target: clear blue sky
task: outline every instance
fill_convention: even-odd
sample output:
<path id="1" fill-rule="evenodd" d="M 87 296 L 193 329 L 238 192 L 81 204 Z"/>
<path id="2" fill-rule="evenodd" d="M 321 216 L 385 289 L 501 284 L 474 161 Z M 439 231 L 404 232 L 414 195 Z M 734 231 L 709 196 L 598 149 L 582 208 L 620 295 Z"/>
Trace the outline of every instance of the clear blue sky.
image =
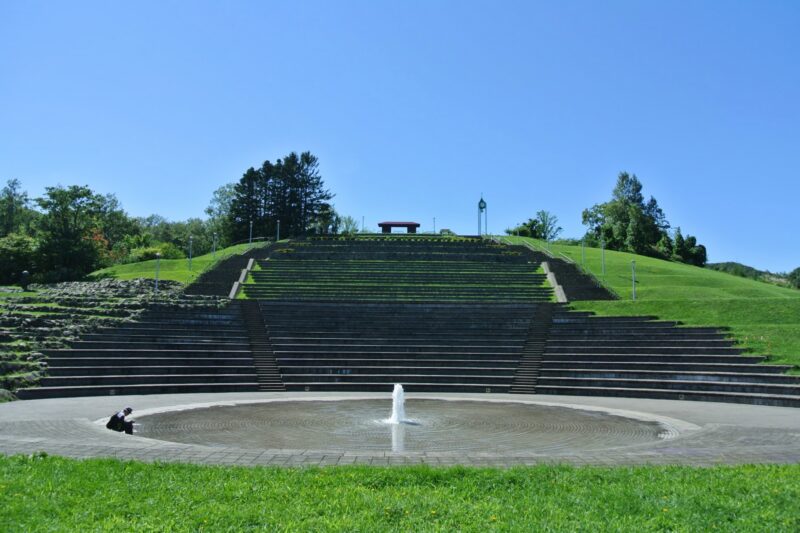
<path id="1" fill-rule="evenodd" d="M 174 220 L 202 215 L 215 188 L 238 179 L 246 168 L 297 151 L 309 150 L 318 156 L 338 212 L 365 219 L 370 228 L 383 219 L 407 219 L 463 233 L 477 232 L 476 204 L 482 192 L 489 205 L 489 231 L 499 232 L 544 208 L 558 215 L 566 237 L 582 235 L 581 210 L 608 199 L 619 170 L 635 173 L 664 209 L 669 220 L 707 245 L 711 261 L 735 260 L 780 272 L 800 266 L 799 200 L 800 152 L 800 5 L 797 1 L 545 2 L 390 1 L 250 2 L 7 2 L 0 3 L 0 181 L 17 177 L 34 197 L 49 185 L 87 184 L 100 193 L 114 192 L 131 215 L 160 214 Z"/>

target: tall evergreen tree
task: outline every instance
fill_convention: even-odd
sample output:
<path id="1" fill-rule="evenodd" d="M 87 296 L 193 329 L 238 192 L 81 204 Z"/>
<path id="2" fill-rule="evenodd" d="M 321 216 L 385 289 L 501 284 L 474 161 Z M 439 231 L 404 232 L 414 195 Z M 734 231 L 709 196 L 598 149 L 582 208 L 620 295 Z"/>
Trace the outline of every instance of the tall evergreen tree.
<path id="1" fill-rule="evenodd" d="M 266 160 L 258 170 L 249 168 L 234 187 L 230 207 L 228 230 L 232 242 L 249 238 L 250 222 L 252 220 L 254 236 L 274 236 L 280 221 L 281 236 L 292 237 L 304 235 L 324 222 L 328 227 L 330 215 L 328 202 L 333 196 L 325 187 L 320 173 L 318 159 L 309 152 L 297 153 L 293 152 L 273 163 Z"/>

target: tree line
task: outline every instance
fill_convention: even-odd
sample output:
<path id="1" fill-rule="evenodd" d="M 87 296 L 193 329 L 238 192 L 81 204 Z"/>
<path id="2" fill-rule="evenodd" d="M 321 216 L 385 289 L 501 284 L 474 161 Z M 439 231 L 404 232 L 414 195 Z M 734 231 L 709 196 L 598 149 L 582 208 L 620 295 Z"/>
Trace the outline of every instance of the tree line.
<path id="1" fill-rule="evenodd" d="M 48 186 L 41 197 L 31 199 L 18 179 L 10 179 L 0 191 L 0 284 L 17 283 L 23 270 L 31 273 L 33 281 L 48 282 L 80 279 L 98 269 L 115 264 L 154 259 L 157 254 L 166 259 L 185 258 L 189 252 L 190 235 L 193 255 L 209 253 L 215 245 L 220 248 L 249 239 L 252 220 L 254 237 L 274 237 L 280 220 L 282 237 L 294 237 L 314 233 L 336 233 L 343 229 L 351 233 L 357 226 L 352 217 L 340 217 L 329 202 L 333 196 L 324 186 L 317 158 L 309 152 L 292 153 L 272 163 L 267 160 L 259 169 L 249 168 L 239 181 L 222 186 L 214 192 L 204 219 L 196 218 L 174 222 L 159 215 L 131 217 L 113 194 L 100 194 L 85 186 Z"/>
<path id="2" fill-rule="evenodd" d="M 679 226 L 672 230 L 663 211 L 652 195 L 646 202 L 642 190 L 642 184 L 636 176 L 621 171 L 609 201 L 592 206 L 582 212 L 582 222 L 588 229 L 581 240 L 567 240 L 563 242 L 578 243 L 582 240 L 586 245 L 628 252 L 682 262 L 703 267 L 708 259 L 705 246 L 698 243 L 696 237 L 689 235 L 684 236 Z M 548 211 L 540 210 L 535 216 L 513 228 L 506 229 L 506 234 L 523 236 L 552 241 L 560 235 L 562 229 L 558 224 L 558 218 Z"/>

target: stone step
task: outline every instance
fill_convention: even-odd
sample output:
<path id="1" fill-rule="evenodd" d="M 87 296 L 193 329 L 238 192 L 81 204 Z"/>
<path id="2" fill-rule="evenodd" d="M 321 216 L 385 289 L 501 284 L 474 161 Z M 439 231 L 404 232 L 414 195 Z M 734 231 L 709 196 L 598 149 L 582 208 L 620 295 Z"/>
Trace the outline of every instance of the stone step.
<path id="1" fill-rule="evenodd" d="M 255 371 L 253 365 L 231 366 L 184 364 L 185 365 L 159 366 L 155 365 L 145 366 L 85 366 L 63 367 L 50 367 L 47 374 L 52 377 L 73 376 L 131 375 L 164 375 L 187 374 L 210 374 L 222 370 L 226 374 L 251 374 Z"/>
<path id="2" fill-rule="evenodd" d="M 406 383 L 425 382 L 431 384 L 438 383 L 487 384 L 495 385 L 499 384 L 509 386 L 513 378 L 513 374 L 505 375 L 455 375 L 403 374 L 391 374 L 282 374 L 283 380 L 287 387 L 294 383 L 350 383 L 354 384 L 361 383 Z"/>
<path id="3" fill-rule="evenodd" d="M 481 393 L 507 393 L 511 388 L 507 385 L 488 383 L 475 383 L 469 384 L 457 383 L 402 382 L 405 392 L 458 392 Z M 286 384 L 286 391 L 370 391 L 391 393 L 394 384 L 390 382 L 355 383 L 338 383 L 296 382 Z"/>
<path id="4" fill-rule="evenodd" d="M 553 325 L 551 332 L 554 337 L 583 336 L 591 337 L 595 336 L 612 335 L 627 335 L 640 336 L 661 335 L 684 334 L 707 334 L 711 335 L 724 334 L 727 330 L 721 327 L 708 328 L 692 327 L 662 326 L 631 326 L 621 325 L 617 327 L 577 328 L 569 328 Z"/>
<path id="5" fill-rule="evenodd" d="M 582 361 L 609 362 L 674 363 L 725 363 L 740 364 L 757 363 L 764 361 L 764 357 L 759 356 L 708 354 L 669 354 L 647 353 L 634 354 L 628 353 L 606 353 L 598 354 L 576 353 L 548 353 L 544 355 L 543 360 L 548 362 L 561 361 Z"/>
<path id="6" fill-rule="evenodd" d="M 469 366 L 427 366 L 410 364 L 404 365 L 381 365 L 369 366 L 365 365 L 340 365 L 328 366 L 314 365 L 313 367 L 304 365 L 291 366 L 287 365 L 280 365 L 280 371 L 286 377 L 296 374 L 309 375 L 370 375 L 377 374 L 400 375 L 474 375 L 478 376 L 491 375 L 513 376 L 515 371 L 514 366 L 473 367 Z"/>
<path id="7" fill-rule="evenodd" d="M 734 347 L 735 343 L 731 340 L 719 339 L 685 339 L 665 338 L 656 340 L 642 339 L 626 340 L 607 337 L 590 340 L 558 339 L 549 338 L 547 342 L 548 350 L 556 348 L 563 349 L 583 348 L 598 349 L 630 347 L 640 348 L 649 347 L 667 347 L 671 349 L 694 348 L 713 348 L 717 347 L 726 348 Z"/>
<path id="8" fill-rule="evenodd" d="M 598 370 L 575 368 L 577 369 L 561 370 L 547 369 L 541 370 L 541 375 L 551 378 L 619 379 L 624 380 L 653 380 L 734 382 L 751 383 L 780 383 L 800 386 L 800 376 L 789 375 L 774 373 L 759 373 L 760 366 L 751 366 L 750 372 L 677 371 L 643 370 Z"/>
<path id="9" fill-rule="evenodd" d="M 180 352 L 173 352 L 167 356 L 161 355 L 130 357 L 116 357 L 112 358 L 98 357 L 72 357 L 64 356 L 55 361 L 50 363 L 50 367 L 54 367 L 56 362 L 59 367 L 89 366 L 91 367 L 104 366 L 133 367 L 174 366 L 184 366 L 195 363 L 205 366 L 220 366 L 218 367 L 252 365 L 253 361 L 249 353 L 242 357 L 227 357 L 216 355 L 200 358 Z"/>
<path id="10" fill-rule="evenodd" d="M 136 342 L 78 341 L 71 342 L 70 345 L 73 350 L 148 350 L 198 350 L 245 351 L 249 350 L 250 344 L 248 343 L 225 342 L 213 341 L 200 338 L 193 340 L 172 341 L 166 340 L 146 342 Z"/>
<path id="11" fill-rule="evenodd" d="M 77 350 L 64 349 L 60 350 L 44 350 L 43 353 L 51 360 L 69 359 L 81 357 L 86 358 L 96 358 L 114 360 L 121 358 L 173 357 L 205 359 L 209 358 L 220 359 L 245 357 L 250 356 L 250 350 L 212 350 L 190 349 L 183 350 L 169 349 L 155 349 L 151 350 L 145 349 L 81 349 Z"/>
<path id="12" fill-rule="evenodd" d="M 594 387 L 564 386 L 549 386 L 537 386 L 537 394 L 568 395 L 593 396 L 626 397 L 717 402 L 739 403 L 791 407 L 800 407 L 800 395 L 775 395 L 706 391 L 679 391 L 662 389 Z"/>
<path id="13" fill-rule="evenodd" d="M 247 331 L 239 327 L 226 329 L 214 328 L 184 328 L 160 327 L 147 324 L 142 324 L 138 325 L 131 323 L 126 323 L 126 325 L 115 328 L 107 328 L 99 329 L 97 333 L 100 334 L 136 335 L 165 336 L 197 335 L 199 331 L 205 338 L 213 338 L 229 336 L 245 336 Z"/>
<path id="14" fill-rule="evenodd" d="M 671 328 L 659 333 L 647 331 L 636 333 L 621 333 L 617 332 L 603 333 L 602 330 L 596 332 L 579 334 L 558 332 L 553 331 L 549 338 L 550 342 L 561 342 L 565 341 L 582 342 L 593 342 L 596 340 L 605 340 L 612 339 L 624 341 L 632 341 L 643 340 L 654 341 L 671 340 L 690 341 L 694 340 L 707 341 L 731 341 L 725 333 L 715 332 L 697 332 L 687 331 L 683 328 Z"/>
<path id="15" fill-rule="evenodd" d="M 692 372 L 742 372 L 747 373 L 752 372 L 780 374 L 793 368 L 787 365 L 770 365 L 755 363 L 736 364 L 732 363 L 715 363 L 663 362 L 659 360 L 642 362 L 631 361 L 627 362 L 606 361 L 566 360 L 564 361 L 542 361 L 542 369 L 553 370 L 570 370 L 574 369 L 597 370 L 663 371 Z"/>
<path id="16" fill-rule="evenodd" d="M 319 367 L 367 367 L 378 364 L 380 369 L 385 365 L 389 367 L 394 366 L 419 367 L 447 367 L 452 366 L 456 367 L 485 368 L 507 367 L 513 369 L 519 364 L 519 358 L 509 359 L 490 358 L 478 359 L 466 359 L 454 357 L 445 359 L 437 358 L 422 358 L 418 359 L 400 358 L 381 358 L 377 361 L 375 357 L 365 358 L 332 358 L 326 356 L 322 357 L 309 357 L 305 358 L 295 357 L 277 357 L 278 364 L 281 369 L 298 366 Z"/>
<path id="17" fill-rule="evenodd" d="M 495 345 L 485 346 L 475 345 L 433 344 L 429 345 L 392 343 L 384 344 L 314 344 L 310 343 L 302 344 L 293 344 L 272 342 L 273 351 L 277 354 L 290 353 L 435 353 L 439 352 L 454 353 L 464 353 L 500 355 L 505 354 L 517 354 L 523 346 L 501 346 Z"/>
<path id="18" fill-rule="evenodd" d="M 317 352 L 309 351 L 274 350 L 275 356 L 280 359 L 291 358 L 314 358 L 318 357 L 333 358 L 355 358 L 366 355 L 373 359 L 402 358 L 445 358 L 450 357 L 464 359 L 500 359 L 509 358 L 514 355 L 506 352 L 448 351 L 435 350 L 427 351 L 405 351 L 395 349 L 378 352 L 358 351 L 321 351 Z"/>
<path id="19" fill-rule="evenodd" d="M 800 396 L 800 387 L 796 384 L 781 384 L 726 381 L 673 380 L 665 379 L 628 379 L 585 377 L 552 377 L 541 375 L 538 383 L 543 386 L 605 387 L 615 389 L 623 388 L 646 389 L 665 389 L 683 391 L 718 392 L 727 392 L 755 394 L 784 394 Z"/>
<path id="20" fill-rule="evenodd" d="M 497 339 L 475 336 L 464 337 L 455 335 L 441 336 L 436 336 L 431 333 L 426 334 L 420 333 L 416 335 L 410 334 L 400 337 L 381 337 L 371 336 L 371 332 L 362 332 L 362 336 L 344 335 L 339 336 L 329 335 L 324 337 L 312 335 L 305 336 L 301 335 L 295 336 L 270 336 L 272 343 L 277 344 L 292 344 L 302 342 L 313 344 L 335 343 L 340 345 L 360 343 L 397 344 L 409 343 L 431 345 L 444 345 L 451 344 L 455 340 L 463 341 L 460 344 L 479 345 L 496 345 L 500 342 L 507 347 L 520 348 L 524 345 L 525 338 L 518 335 Z"/>
<path id="21" fill-rule="evenodd" d="M 122 342 L 135 343 L 190 343 L 194 342 L 207 343 L 223 342 L 228 343 L 246 344 L 248 340 L 247 336 L 233 336 L 225 335 L 220 338 L 213 338 L 196 335 L 136 335 L 101 333 L 96 333 L 94 334 L 86 334 L 81 336 L 82 342 L 111 342 L 118 343 Z"/>
<path id="22" fill-rule="evenodd" d="M 165 384 L 200 383 L 218 384 L 225 383 L 251 383 L 257 380 L 255 370 L 251 367 L 251 372 L 247 374 L 235 373 L 231 374 L 216 372 L 208 374 L 199 374 L 195 373 L 183 375 L 179 374 L 157 374 L 145 375 L 117 374 L 46 377 L 41 380 L 41 387 L 93 386 L 138 385 Z"/>
<path id="23" fill-rule="evenodd" d="M 17 390 L 17 396 L 21 399 L 36 399 L 66 397 L 93 396 L 109 396 L 120 395 L 200 393 L 235 392 L 252 392 L 258 390 L 258 383 L 197 383 L 165 384 L 97 386 L 51 387 L 42 387 Z"/>
<path id="24" fill-rule="evenodd" d="M 627 345 L 629 346 L 606 345 L 593 346 L 589 345 L 575 346 L 554 346 L 548 343 L 544 354 L 545 359 L 556 358 L 561 354 L 578 355 L 584 354 L 594 357 L 610 354 L 673 355 L 724 355 L 735 356 L 741 354 L 742 350 L 737 348 L 723 347 L 671 346 L 660 345 L 643 346 Z"/>

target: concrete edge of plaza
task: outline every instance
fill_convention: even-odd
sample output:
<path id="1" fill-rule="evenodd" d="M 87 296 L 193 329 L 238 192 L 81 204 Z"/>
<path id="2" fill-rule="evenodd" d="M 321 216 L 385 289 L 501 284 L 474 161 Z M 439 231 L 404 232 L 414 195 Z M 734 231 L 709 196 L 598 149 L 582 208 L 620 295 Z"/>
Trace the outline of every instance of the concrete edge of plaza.
<path id="1" fill-rule="evenodd" d="M 220 464 L 303 466 L 320 466 L 340 464 L 452 464 L 502 466 L 548 462 L 609 465 L 676 464 L 707 466 L 719 464 L 800 463 L 800 411 L 794 408 L 723 403 L 577 396 L 450 393 L 446 394 L 410 393 L 408 399 L 435 399 L 449 401 L 504 402 L 564 407 L 593 411 L 645 421 L 659 422 L 670 430 L 667 448 L 649 449 L 645 446 L 594 451 L 590 454 L 562 455 L 532 454 L 528 456 L 496 454 L 393 452 L 373 453 L 343 450 L 251 450 L 183 444 L 109 432 L 101 424 L 116 410 L 130 405 L 139 417 L 176 410 L 282 401 L 332 401 L 366 399 L 386 399 L 388 409 L 391 403 L 389 393 L 262 392 L 254 393 L 187 394 L 65 398 L 20 401 L 0 404 L 0 452 L 6 454 L 31 453 L 37 451 L 77 458 L 110 457 L 148 461 L 166 461 Z M 698 447 L 695 436 L 712 435 Z M 766 439 L 763 446 L 758 445 L 759 439 Z"/>

